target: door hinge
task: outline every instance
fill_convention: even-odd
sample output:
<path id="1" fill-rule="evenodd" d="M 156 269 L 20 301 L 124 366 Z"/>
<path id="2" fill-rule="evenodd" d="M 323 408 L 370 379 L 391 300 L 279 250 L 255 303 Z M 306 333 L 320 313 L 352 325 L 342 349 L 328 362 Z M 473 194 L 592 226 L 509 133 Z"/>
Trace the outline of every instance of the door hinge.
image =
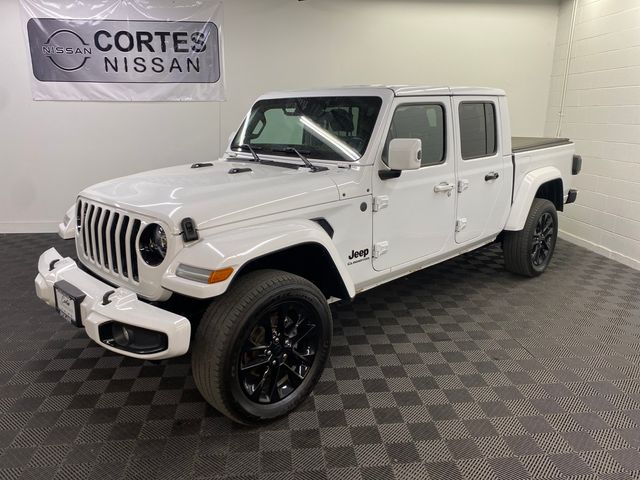
<path id="1" fill-rule="evenodd" d="M 463 231 L 467 224 L 467 219 L 465 218 L 461 218 L 456 221 L 455 230 L 457 232 Z"/>
<path id="2" fill-rule="evenodd" d="M 377 212 L 387 207 L 388 207 L 389 201 L 389 197 L 386 195 L 380 195 L 382 196 L 378 196 L 374 197 L 373 202 L 373 207 L 372 207 L 374 212 Z"/>
<path id="3" fill-rule="evenodd" d="M 382 255 L 386 253 L 387 253 L 389 244 L 388 241 L 382 241 L 384 242 L 379 242 L 375 244 L 374 245 L 373 252 L 373 256 L 374 258 L 378 258 Z"/>
<path id="4" fill-rule="evenodd" d="M 457 190 L 458 193 L 461 193 L 469 187 L 469 180 L 465 179 L 458 181 Z"/>

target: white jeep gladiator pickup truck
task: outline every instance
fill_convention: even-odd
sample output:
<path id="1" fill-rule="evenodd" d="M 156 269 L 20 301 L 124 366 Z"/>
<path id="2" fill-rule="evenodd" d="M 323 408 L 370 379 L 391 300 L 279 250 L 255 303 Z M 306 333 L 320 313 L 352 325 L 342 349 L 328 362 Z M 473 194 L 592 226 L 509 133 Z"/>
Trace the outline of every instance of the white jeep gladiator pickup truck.
<path id="1" fill-rule="evenodd" d="M 82 191 L 60 226 L 61 237 L 75 239 L 78 262 L 63 257 L 53 247 L 40 256 L 35 284 L 37 295 L 104 348 L 139 359 L 158 360 L 186 354 L 191 345 L 193 378 L 203 396 L 216 409 L 239 423 L 254 424 L 284 415 L 301 403 L 317 383 L 329 354 L 332 334 L 331 301 L 351 299 L 363 291 L 498 240 L 503 244 L 506 270 L 526 276 L 542 274 L 552 257 L 558 229 L 557 211 L 576 199 L 571 177 L 580 171 L 582 161 L 567 138 L 511 138 L 507 101 L 503 91 L 489 88 L 373 87 L 269 93 L 257 99 L 231 141 L 223 158 L 145 172 L 97 184 Z M 192 316 L 175 313 L 170 299 L 207 306 Z"/>

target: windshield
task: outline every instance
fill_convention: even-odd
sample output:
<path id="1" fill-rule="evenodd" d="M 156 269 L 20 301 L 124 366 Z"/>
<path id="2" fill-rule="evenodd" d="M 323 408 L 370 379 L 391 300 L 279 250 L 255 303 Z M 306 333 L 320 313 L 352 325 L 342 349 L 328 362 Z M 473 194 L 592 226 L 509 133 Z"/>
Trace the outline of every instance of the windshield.
<path id="1" fill-rule="evenodd" d="M 317 159 L 356 161 L 363 155 L 369 142 L 382 102 L 381 98 L 375 97 L 353 96 L 354 97 L 309 97 L 260 100 L 253 106 L 231 144 L 231 148 L 237 151 L 248 150 L 247 144 L 254 149 L 266 153 L 274 152 L 279 155 L 295 156 L 291 146 L 301 153 Z"/>

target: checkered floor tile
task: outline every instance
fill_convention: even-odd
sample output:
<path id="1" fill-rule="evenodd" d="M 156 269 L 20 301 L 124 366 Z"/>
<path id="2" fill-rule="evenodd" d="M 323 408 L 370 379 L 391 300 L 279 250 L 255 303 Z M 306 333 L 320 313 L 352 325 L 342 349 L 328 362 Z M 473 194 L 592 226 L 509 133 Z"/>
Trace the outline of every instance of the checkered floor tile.
<path id="1" fill-rule="evenodd" d="M 640 478 L 640 273 L 560 240 L 549 272 L 536 279 L 523 279 L 504 272 L 499 246 L 488 247 L 367 292 L 350 305 L 334 308 L 335 332 L 331 359 L 311 399 L 286 418 L 257 430 L 234 425 L 207 405 L 194 387 L 188 356 L 156 364 L 115 356 L 88 340 L 83 331 L 70 326 L 34 296 L 33 279 L 38 255 L 53 244 L 65 255 L 73 255 L 73 245 L 52 235 L 0 235 L 0 479 L 221 478 L 268 479 L 502 479 L 536 478 L 619 479 Z"/>

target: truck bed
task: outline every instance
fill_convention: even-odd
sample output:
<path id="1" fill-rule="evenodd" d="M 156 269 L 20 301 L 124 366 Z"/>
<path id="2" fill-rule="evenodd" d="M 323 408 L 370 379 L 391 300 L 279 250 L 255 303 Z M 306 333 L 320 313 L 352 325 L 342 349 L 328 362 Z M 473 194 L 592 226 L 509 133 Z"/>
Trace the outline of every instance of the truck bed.
<path id="1" fill-rule="evenodd" d="M 525 178 L 530 172 L 547 170 L 552 166 L 562 180 L 563 192 L 563 199 L 566 200 L 571 186 L 573 157 L 575 150 L 575 144 L 568 139 L 564 138 L 524 137 L 512 137 L 513 193 L 514 200 L 523 186 L 527 184 Z"/>
<path id="2" fill-rule="evenodd" d="M 573 143 L 567 138 L 543 137 L 512 137 L 512 153 L 520 153 L 535 150 Z"/>

